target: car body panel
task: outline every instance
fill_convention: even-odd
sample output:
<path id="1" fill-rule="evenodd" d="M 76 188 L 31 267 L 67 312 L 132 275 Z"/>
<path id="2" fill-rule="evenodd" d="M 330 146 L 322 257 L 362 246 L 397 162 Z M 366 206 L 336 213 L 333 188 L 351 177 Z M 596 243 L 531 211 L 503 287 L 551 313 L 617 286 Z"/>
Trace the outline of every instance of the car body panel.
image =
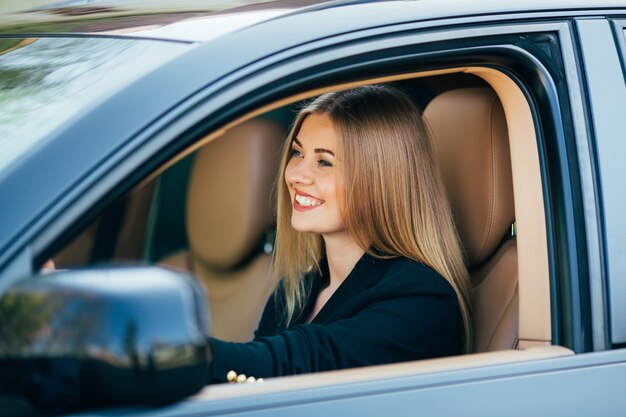
<path id="1" fill-rule="evenodd" d="M 523 416 L 549 414 L 555 416 L 587 415 L 620 416 L 626 406 L 626 398 L 621 395 L 626 378 L 626 356 L 624 350 L 618 351 L 570 356 L 417 375 L 391 376 L 389 370 L 404 365 L 400 364 L 306 376 L 298 376 L 272 380 L 260 385 L 208 387 L 198 395 L 172 406 L 156 409 L 117 410 L 113 412 L 92 413 L 78 415 L 126 415 L 160 417 L 203 415 L 270 416 L 316 416 L 322 414 L 356 414 L 365 416 L 426 414 L 436 416 L 447 416 L 461 413 L 468 416 L 501 415 Z M 319 381 L 317 386 L 302 387 L 300 383 L 305 378 Z M 352 382 L 345 382 L 345 375 L 338 374 L 352 373 Z M 606 387 L 600 393 L 594 386 Z M 370 377 L 359 377 L 360 372 Z M 336 373 L 340 382 L 334 382 Z M 376 370 L 381 370 L 375 378 Z"/>
<path id="2" fill-rule="evenodd" d="M 574 131 L 574 136 L 578 161 L 578 170 L 580 177 L 580 190 L 582 197 L 586 234 L 586 254 L 590 296 L 591 336 L 594 350 L 602 351 L 610 347 L 607 324 L 609 320 L 607 311 L 605 310 L 606 302 L 605 282 L 603 273 L 604 263 L 603 248 L 601 244 L 604 236 L 599 214 L 600 207 L 596 205 L 600 195 L 600 191 L 597 186 L 595 154 L 593 150 L 593 143 L 588 139 L 592 121 L 588 115 L 584 87 L 581 83 L 583 71 L 583 67 L 579 57 L 577 41 L 574 37 L 575 29 L 568 39 L 561 38 L 560 46 L 563 52 L 563 57 Z"/>
<path id="3" fill-rule="evenodd" d="M 625 301 L 626 287 L 626 245 L 622 237 L 626 235 L 626 219 L 623 214 L 623 209 L 626 205 L 622 174 L 624 170 L 623 156 L 626 152 L 626 144 L 623 123 L 622 103 L 626 102 L 626 86 L 621 68 L 621 60 L 615 47 L 600 48 L 596 46 L 613 41 L 614 35 L 610 22 L 605 19 L 577 20 L 577 27 L 581 35 L 581 50 L 586 70 L 586 80 L 589 90 L 590 109 L 594 120 L 593 127 L 602 193 L 602 207 L 605 235 L 605 247 L 607 260 L 608 288 L 608 303 L 611 321 L 611 342 L 615 344 L 626 343 L 626 305 Z"/>

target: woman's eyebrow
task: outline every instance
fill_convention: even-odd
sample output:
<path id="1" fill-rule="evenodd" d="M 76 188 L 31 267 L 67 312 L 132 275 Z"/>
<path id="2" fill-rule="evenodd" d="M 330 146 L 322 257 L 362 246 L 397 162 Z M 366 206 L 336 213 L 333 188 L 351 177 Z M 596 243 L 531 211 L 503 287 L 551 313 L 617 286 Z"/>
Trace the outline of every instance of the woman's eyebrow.
<path id="1" fill-rule="evenodd" d="M 332 151 L 327 149 L 321 148 L 317 148 L 313 150 L 315 151 L 313 152 L 318 153 L 327 153 L 333 156 L 334 157 L 335 155 Z"/>
<path id="2" fill-rule="evenodd" d="M 334 152 L 328 149 L 322 148 L 315 148 L 314 151 L 316 153 L 327 153 L 335 157 L 335 156 Z M 296 138 L 295 137 L 292 141 L 292 143 L 294 143 L 300 147 L 303 148 L 303 147 L 300 141 Z"/>

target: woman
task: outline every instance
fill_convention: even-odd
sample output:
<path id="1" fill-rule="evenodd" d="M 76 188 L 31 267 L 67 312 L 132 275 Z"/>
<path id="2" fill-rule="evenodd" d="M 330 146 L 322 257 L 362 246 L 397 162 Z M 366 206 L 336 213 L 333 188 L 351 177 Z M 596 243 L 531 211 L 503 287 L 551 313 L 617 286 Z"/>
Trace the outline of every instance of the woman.
<path id="1" fill-rule="evenodd" d="M 437 169 L 431 145 L 417 108 L 405 94 L 389 86 L 375 85 L 321 95 L 299 113 L 285 147 L 281 166 L 278 202 L 275 268 L 283 278 L 275 296 L 268 302 L 253 341 L 245 344 L 210 340 L 213 356 L 211 378 L 217 382 L 250 379 L 396 362 L 458 354 L 470 349 L 469 297 L 470 287 L 450 209 Z"/>

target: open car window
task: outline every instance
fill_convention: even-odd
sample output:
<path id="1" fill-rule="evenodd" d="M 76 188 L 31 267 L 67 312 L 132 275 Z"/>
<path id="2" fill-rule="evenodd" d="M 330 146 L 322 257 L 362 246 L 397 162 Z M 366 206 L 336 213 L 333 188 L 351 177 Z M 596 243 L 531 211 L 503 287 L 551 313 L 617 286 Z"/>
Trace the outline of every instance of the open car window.
<path id="1" fill-rule="evenodd" d="M 226 249 L 240 232 L 240 224 L 250 225 L 251 213 L 259 211 L 258 200 L 271 202 L 276 185 L 278 154 L 300 102 L 293 102 L 234 125 L 216 137 L 208 135 L 211 140 L 199 149 L 189 154 L 155 178 L 131 191 L 125 198 L 114 205 L 54 257 L 59 268 L 105 262 L 146 262 L 192 272 L 207 286 L 212 313 L 214 335 L 225 340 L 250 341 L 265 303 L 271 294 L 278 277 L 272 276 L 270 267 L 274 232 L 272 209 L 266 212 L 262 227 L 256 227 L 254 236 L 242 246 L 244 250 L 235 256 Z M 475 351 L 506 349 L 550 344 L 549 302 L 538 311 L 536 304 L 518 307 L 518 275 L 524 274 L 523 290 L 532 294 L 547 291 L 547 268 L 537 261 L 537 236 L 523 234 L 521 243 L 514 229 L 540 230 L 544 227 L 542 221 L 533 216 L 511 214 L 494 238 L 495 244 L 505 243 L 502 254 L 490 256 L 475 254 L 469 270 L 475 274 L 473 280 L 476 300 L 497 297 L 505 302 L 493 312 L 490 302 L 475 311 L 476 321 L 494 322 L 492 317 L 503 318 L 512 324 L 500 328 L 492 323 L 485 325 L 488 330 L 480 334 L 475 343 Z M 489 138 L 498 129 L 506 147 L 495 151 L 507 155 L 522 150 L 509 148 L 507 122 L 526 125 L 526 130 L 518 128 L 515 134 L 527 138 L 533 135 L 529 114 L 521 111 L 507 113 L 502 107 L 502 97 L 517 105 L 522 99 L 512 83 L 496 92 L 491 84 L 496 82 L 499 73 L 478 70 L 474 73 L 432 74 L 391 82 L 409 94 L 423 112 L 435 101 L 437 109 L 429 112 L 444 115 L 443 126 L 463 95 L 484 95 L 488 117 L 478 123 L 476 137 Z M 526 207 L 522 213 L 541 213 L 543 203 L 534 199 L 539 182 L 538 170 L 530 176 L 527 161 L 516 166 L 525 168 L 514 173 L 510 165 L 497 175 L 508 196 L 511 211 L 519 212 L 512 205 L 513 180 L 528 193 L 516 195 L 516 202 Z M 227 142 L 238 143 L 241 149 L 252 144 L 257 138 L 265 149 L 256 172 L 247 172 L 248 167 L 236 159 L 242 152 L 229 153 Z M 451 178 L 449 186 L 458 189 L 480 189 L 491 181 L 478 171 L 466 178 Z M 267 177 L 261 197 L 248 198 L 253 194 L 248 183 L 230 183 L 229 178 L 242 171 L 251 178 Z M 486 206 L 478 210 L 480 215 L 464 222 L 462 235 L 482 226 L 483 219 L 496 215 Z M 510 260 L 502 264 L 510 277 L 497 284 L 501 274 L 490 275 L 491 260 L 502 256 Z M 518 336 L 518 319 L 533 333 L 527 339 Z M 478 141 L 464 152 L 480 152 L 492 145 Z M 454 202 L 461 218 L 467 203 L 462 196 Z M 498 106 L 501 121 L 490 120 L 493 110 L 490 106 Z M 524 259 L 533 258 L 536 262 L 518 266 L 518 255 Z M 430 132 L 450 136 L 453 141 L 460 133 Z M 468 121 L 459 120 L 455 123 L 463 129 Z M 436 123 L 439 116 L 432 116 L 429 122 Z M 517 318 L 522 311 L 525 318 Z M 488 165 L 489 161 L 477 157 Z"/>

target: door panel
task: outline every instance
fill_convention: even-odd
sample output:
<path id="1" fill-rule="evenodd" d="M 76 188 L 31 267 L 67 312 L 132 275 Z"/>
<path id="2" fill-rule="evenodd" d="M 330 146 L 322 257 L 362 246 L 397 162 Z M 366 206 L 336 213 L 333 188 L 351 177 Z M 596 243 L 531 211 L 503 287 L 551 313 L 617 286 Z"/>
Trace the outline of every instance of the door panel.
<path id="1" fill-rule="evenodd" d="M 344 371 L 269 380 L 265 384 L 210 387 L 195 398 L 166 409 L 145 411 L 142 416 L 214 415 L 291 417 L 320 416 L 384 416 L 388 415 L 411 416 L 415 415 L 436 416 L 518 416 L 523 417 L 544 415 L 557 416 L 623 416 L 626 409 L 626 398 L 623 394 L 626 383 L 626 349 L 595 353 L 517 363 L 402 377 L 389 378 L 384 366 L 366 370 Z M 332 385 L 333 379 L 340 380 L 348 373 L 364 374 L 380 369 L 380 379 Z M 330 382 L 316 388 L 297 389 L 305 380 L 326 378 Z M 290 385 L 292 390 L 281 392 L 272 389 L 274 384 Z M 220 391 L 221 399 L 212 399 L 212 390 Z M 358 381 L 360 375 L 354 375 L 353 380 Z"/>

